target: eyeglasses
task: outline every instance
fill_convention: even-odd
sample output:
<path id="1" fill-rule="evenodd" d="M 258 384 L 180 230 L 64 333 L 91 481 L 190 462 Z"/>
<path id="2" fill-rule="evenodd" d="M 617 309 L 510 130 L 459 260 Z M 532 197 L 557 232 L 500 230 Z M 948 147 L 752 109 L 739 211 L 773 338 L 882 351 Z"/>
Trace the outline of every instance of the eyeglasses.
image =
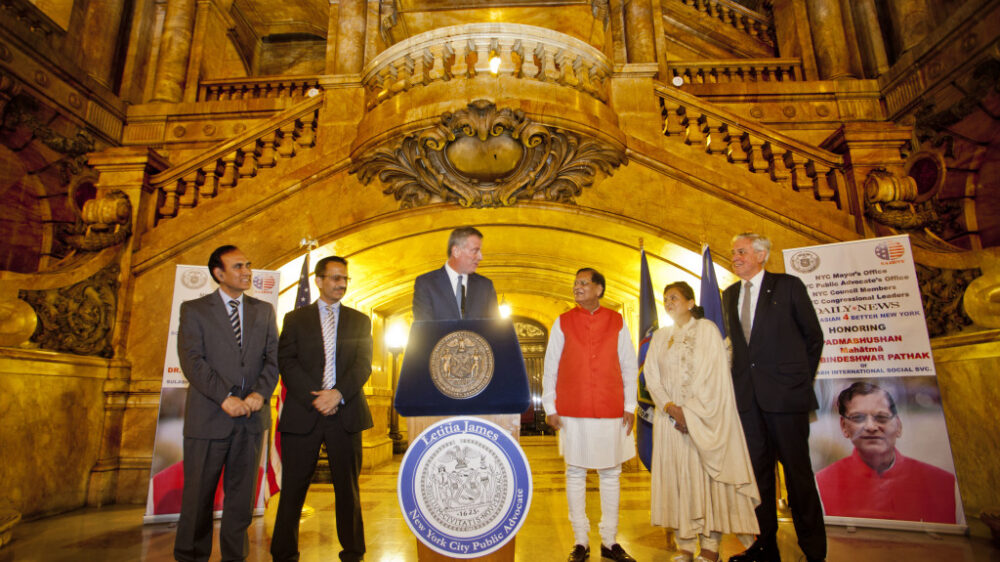
<path id="1" fill-rule="evenodd" d="M 842 417 L 855 424 L 864 424 L 870 416 L 877 424 L 885 424 L 895 418 L 897 414 L 892 414 L 880 413 L 876 414 L 856 413 L 854 414 L 846 415 Z"/>
<path id="2" fill-rule="evenodd" d="M 342 281 L 346 282 L 350 282 L 351 278 L 347 276 L 339 275 L 317 275 L 317 277 L 322 278 L 326 278 L 330 279 L 335 282 L 339 282 Z"/>

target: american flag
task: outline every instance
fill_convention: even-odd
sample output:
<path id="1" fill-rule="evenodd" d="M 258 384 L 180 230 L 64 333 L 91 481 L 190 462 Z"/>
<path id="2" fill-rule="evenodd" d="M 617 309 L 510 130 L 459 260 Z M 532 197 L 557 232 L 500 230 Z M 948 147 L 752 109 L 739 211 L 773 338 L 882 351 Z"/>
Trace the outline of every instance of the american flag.
<path id="1" fill-rule="evenodd" d="M 273 426 L 271 431 L 272 437 L 269 448 L 269 468 L 267 476 L 267 499 L 280 492 L 281 475 L 282 471 L 280 434 L 276 430 L 286 396 L 286 389 L 281 381 L 278 386 L 278 395 L 275 406 L 277 413 L 274 417 Z M 307 251 L 304 259 L 300 275 L 295 305 L 295 309 L 310 304 L 311 300 L 309 280 L 309 255 Z"/>
<path id="2" fill-rule="evenodd" d="M 894 242 L 885 242 L 878 244 L 875 248 L 875 253 L 877 257 L 883 260 L 895 260 L 901 258 L 905 252 L 905 248 L 901 243 L 893 241 Z"/>

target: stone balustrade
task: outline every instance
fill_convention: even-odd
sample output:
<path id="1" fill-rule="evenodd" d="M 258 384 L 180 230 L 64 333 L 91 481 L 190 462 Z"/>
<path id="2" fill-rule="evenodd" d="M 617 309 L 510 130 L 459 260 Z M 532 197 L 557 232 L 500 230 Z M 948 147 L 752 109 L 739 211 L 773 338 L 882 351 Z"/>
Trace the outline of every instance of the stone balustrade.
<path id="1" fill-rule="evenodd" d="M 687 144 L 703 147 L 706 153 L 724 158 L 731 164 L 741 166 L 754 173 L 766 174 L 772 181 L 796 191 L 809 193 L 817 200 L 830 202 L 843 212 L 849 212 L 845 203 L 843 160 L 842 156 L 794 139 L 760 124 L 739 117 L 689 94 L 659 85 L 656 89 L 663 117 L 663 132 L 665 136 L 682 140 Z"/>
<path id="2" fill-rule="evenodd" d="M 316 95 L 263 122 L 185 162 L 169 168 L 150 178 L 150 184 L 162 194 L 154 222 L 177 216 L 181 209 L 196 207 L 200 199 L 210 199 L 219 194 L 220 190 L 235 188 L 241 179 L 255 176 L 259 169 L 274 167 L 279 159 L 293 158 L 301 150 L 313 147 L 316 143 L 315 134 L 324 97 Z"/>
<path id="3" fill-rule="evenodd" d="M 266 98 L 285 98 L 306 97 L 311 90 L 321 91 L 320 78 L 316 76 L 274 76 L 270 77 L 254 77 L 204 81 L 199 84 L 198 101 L 235 100 Z"/>
<path id="4" fill-rule="evenodd" d="M 671 79 L 679 77 L 687 84 L 705 84 L 759 82 L 781 82 L 804 81 L 801 58 L 781 58 L 779 59 L 748 59 L 714 60 L 687 62 L 668 62 L 668 77 Z"/>
<path id="5" fill-rule="evenodd" d="M 498 77 L 547 82 L 575 89 L 606 103 L 609 95 L 609 78 L 613 71 L 607 57 L 598 49 L 580 40 L 539 27 L 518 24 L 482 23 L 441 28 L 415 36 L 390 47 L 377 56 L 368 64 L 362 80 L 366 91 L 366 106 L 369 110 L 401 92 L 438 82 L 494 75 Z M 490 67 L 491 59 L 498 59 L 499 65 L 493 72 Z"/>
<path id="6" fill-rule="evenodd" d="M 758 13 L 730 0 L 674 0 L 699 11 L 706 16 L 714 18 L 772 47 L 775 47 L 773 24 L 768 16 Z"/>

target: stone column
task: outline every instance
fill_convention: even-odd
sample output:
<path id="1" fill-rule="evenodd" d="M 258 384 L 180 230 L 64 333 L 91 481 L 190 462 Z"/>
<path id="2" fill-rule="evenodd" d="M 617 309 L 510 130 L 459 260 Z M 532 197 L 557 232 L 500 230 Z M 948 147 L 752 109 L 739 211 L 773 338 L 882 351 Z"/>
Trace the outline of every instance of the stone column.
<path id="1" fill-rule="evenodd" d="M 363 71 L 365 45 L 367 4 L 365 0 L 340 0 L 339 2 L 331 1 L 330 6 L 330 28 L 328 41 L 334 41 L 335 48 L 331 53 L 328 49 L 327 66 L 327 72 L 331 74 L 359 74 Z"/>
<path id="2" fill-rule="evenodd" d="M 821 79 L 839 79 L 856 77 L 852 71 L 847 36 L 844 27 L 844 20 L 839 0 L 807 0 L 808 17 L 820 76 Z"/>
<path id="3" fill-rule="evenodd" d="M 652 9 L 651 0 L 626 0 L 624 4 L 625 28 L 625 38 L 628 63 L 644 63 L 655 62 L 655 39 L 653 31 Z"/>
<path id="4" fill-rule="evenodd" d="M 119 33 L 124 7 L 124 0 L 89 0 L 80 36 L 81 42 L 80 47 L 81 66 L 92 77 L 105 87 L 112 89 L 115 81 L 114 70 Z"/>
<path id="5" fill-rule="evenodd" d="M 194 28 L 194 32 L 190 44 L 190 51 L 186 73 L 183 98 L 187 102 L 195 102 L 197 98 L 203 54 L 204 53 L 206 30 L 208 25 L 209 11 L 212 5 L 211 0 L 197 0 Z"/>
<path id="6" fill-rule="evenodd" d="M 104 417 L 100 451 L 97 462 L 91 470 L 87 490 L 87 504 L 93 507 L 115 502 L 119 500 L 119 477 L 123 468 L 121 450 L 126 409 L 132 394 L 130 363 L 126 360 L 130 315 L 134 305 L 132 301 L 133 291 L 132 257 L 142 235 L 152 223 L 157 199 L 155 191 L 148 182 L 150 175 L 168 168 L 168 162 L 161 155 L 145 147 L 114 147 L 89 155 L 88 162 L 98 173 L 97 200 L 117 191 L 125 193 L 131 204 L 132 235 L 125 241 L 119 256 L 119 291 L 112 338 L 115 358 L 111 361 L 103 387 L 104 397 Z M 133 398 L 138 401 L 151 400 L 154 393 L 150 392 L 148 396 Z"/>
<path id="7" fill-rule="evenodd" d="M 183 98 L 183 92 L 190 51 L 195 18 L 195 0 L 168 0 L 163 33 L 160 45 L 154 89 L 153 101 L 180 102 Z"/>
<path id="8" fill-rule="evenodd" d="M 853 7 L 854 19 L 858 27 L 858 36 L 860 45 L 863 51 L 863 57 L 869 68 L 870 77 L 876 77 L 887 71 L 890 67 L 876 7 L 875 0 L 855 0 Z"/>
<path id="9" fill-rule="evenodd" d="M 892 37 L 897 56 L 919 44 L 928 34 L 930 30 L 931 16 L 926 0 L 888 0 L 889 15 L 892 23 Z"/>

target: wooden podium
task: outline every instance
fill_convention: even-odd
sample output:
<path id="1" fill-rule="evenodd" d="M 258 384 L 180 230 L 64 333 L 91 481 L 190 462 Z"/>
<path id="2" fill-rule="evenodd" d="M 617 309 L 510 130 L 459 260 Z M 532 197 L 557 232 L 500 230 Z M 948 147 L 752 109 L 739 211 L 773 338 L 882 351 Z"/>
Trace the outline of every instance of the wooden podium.
<path id="1" fill-rule="evenodd" d="M 401 415 L 407 417 L 408 435 L 413 439 L 434 423 L 459 415 L 473 416 L 493 423 L 504 429 L 515 441 L 519 441 L 520 415 L 530 404 L 530 392 L 522 354 L 510 321 L 498 319 L 420 322 L 413 324 L 393 405 Z M 494 378 L 479 395 L 468 399 L 455 399 L 440 392 L 431 380 L 429 361 L 432 349 L 443 336 L 457 330 L 468 330 L 480 335 L 489 343 L 495 359 Z M 436 552 L 415 537 L 419 562 L 435 562 L 457 560 L 471 560 L 485 562 L 514 562 L 516 536 L 498 550 L 480 557 L 461 559 Z"/>

